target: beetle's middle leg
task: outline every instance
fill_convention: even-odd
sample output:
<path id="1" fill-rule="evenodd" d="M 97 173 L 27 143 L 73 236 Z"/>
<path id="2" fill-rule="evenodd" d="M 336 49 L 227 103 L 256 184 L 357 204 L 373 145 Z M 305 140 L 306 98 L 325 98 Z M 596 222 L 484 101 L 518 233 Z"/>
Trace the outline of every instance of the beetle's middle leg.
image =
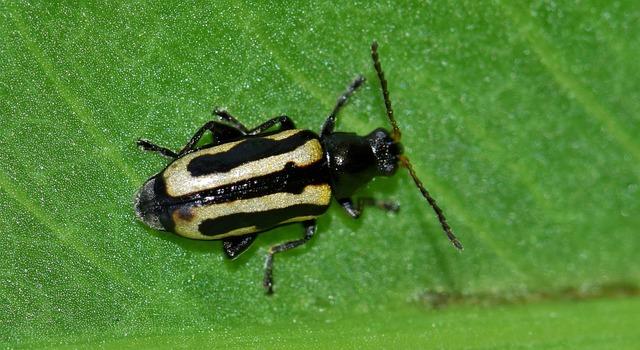
<path id="1" fill-rule="evenodd" d="M 267 294 L 273 294 L 273 279 L 272 277 L 273 261 L 274 254 L 292 249 L 305 243 L 315 234 L 316 228 L 316 220 L 314 219 L 303 222 L 304 230 L 305 228 L 305 236 L 301 239 L 295 240 L 275 245 L 270 248 L 265 262 L 265 270 L 264 285 L 266 289 Z"/>
<path id="2" fill-rule="evenodd" d="M 260 134 L 266 130 L 277 124 L 279 124 L 278 130 L 281 131 L 295 129 L 295 125 L 293 121 L 287 116 L 282 115 L 271 119 L 267 121 L 255 128 L 249 131 L 249 135 L 256 135 Z"/>
<path id="3" fill-rule="evenodd" d="M 196 145 L 206 131 L 210 131 L 213 137 L 213 144 L 217 145 L 233 139 L 237 139 L 243 135 L 242 131 L 235 127 L 215 121 L 210 121 L 206 123 L 199 129 L 195 133 L 185 146 L 180 149 L 178 156 L 182 156 L 195 148 Z"/>
<path id="4" fill-rule="evenodd" d="M 267 121 L 253 129 L 249 130 L 240 122 L 227 111 L 217 109 L 213 111 L 213 114 L 218 116 L 221 120 L 232 125 L 243 132 L 244 135 L 257 135 L 272 127 L 277 124 L 279 124 L 278 130 L 281 131 L 295 129 L 295 123 L 287 116 L 279 116 L 271 119 Z"/>
<path id="5" fill-rule="evenodd" d="M 138 139 L 136 143 L 139 146 L 144 150 L 147 151 L 157 152 L 166 157 L 172 158 L 174 159 L 178 157 L 178 155 L 174 152 L 167 148 L 154 144 L 151 142 L 147 140 L 142 139 Z"/>

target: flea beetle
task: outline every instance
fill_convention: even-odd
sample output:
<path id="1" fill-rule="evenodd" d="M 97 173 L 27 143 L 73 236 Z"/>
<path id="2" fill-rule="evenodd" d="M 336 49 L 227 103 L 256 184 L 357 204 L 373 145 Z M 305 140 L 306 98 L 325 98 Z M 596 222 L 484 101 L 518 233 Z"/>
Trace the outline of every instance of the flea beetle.
<path id="1" fill-rule="evenodd" d="M 364 198 L 354 201 L 352 197 L 357 190 L 377 176 L 393 176 L 399 167 L 406 168 L 423 196 L 434 210 L 446 235 L 457 249 L 463 248 L 452 232 L 441 210 L 417 177 L 408 159 L 403 153 L 400 141 L 401 133 L 395 120 L 384 75 L 378 56 L 377 43 L 372 43 L 371 54 L 380 84 L 392 133 L 379 127 L 364 137 L 351 133 L 334 131 L 337 115 L 346 102 L 365 81 L 365 77 L 358 77 L 340 97 L 329 117 L 325 120 L 319 135 L 309 130 L 296 129 L 293 121 L 287 115 L 273 118 L 250 130 L 226 111 L 217 109 L 212 112 L 219 119 L 204 124 L 178 153 L 144 140 L 137 140 L 138 145 L 144 150 L 156 152 L 173 159 L 163 170 L 146 181 L 135 197 L 135 211 L 138 218 L 153 229 L 173 232 L 188 238 L 203 240 L 220 240 L 228 258 L 234 259 L 249 247 L 258 234 L 282 225 L 301 223 L 304 229 L 304 237 L 272 246 L 268 251 L 265 264 L 264 286 L 268 294 L 273 292 L 272 268 L 274 255 L 306 243 L 316 233 L 316 218 L 326 212 L 333 196 L 348 215 L 354 218 L 359 217 L 365 205 L 374 205 L 391 211 L 398 208 L 387 202 Z M 206 130 L 212 134 L 212 141 L 206 145 L 196 146 Z"/>

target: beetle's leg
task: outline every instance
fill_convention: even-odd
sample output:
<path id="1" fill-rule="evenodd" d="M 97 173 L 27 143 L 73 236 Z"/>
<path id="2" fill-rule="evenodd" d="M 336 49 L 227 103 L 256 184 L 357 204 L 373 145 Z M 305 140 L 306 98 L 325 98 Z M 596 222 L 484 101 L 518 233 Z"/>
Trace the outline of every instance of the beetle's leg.
<path id="1" fill-rule="evenodd" d="M 192 137 L 185 146 L 180 149 L 178 156 L 179 157 L 192 150 L 207 130 L 211 132 L 213 136 L 213 144 L 216 145 L 232 139 L 237 138 L 243 135 L 243 131 L 234 126 L 229 125 L 214 121 L 209 121 L 200 128 Z"/>
<path id="2" fill-rule="evenodd" d="M 348 198 L 337 200 L 345 212 L 349 215 L 354 218 L 358 218 L 362 213 L 364 206 L 374 206 L 380 209 L 388 211 L 392 211 L 396 212 L 399 211 L 399 206 L 389 201 L 384 201 L 376 200 L 370 197 L 360 197 L 355 206 L 352 200 Z"/>
<path id="3" fill-rule="evenodd" d="M 315 234 L 316 228 L 316 220 L 314 219 L 303 222 L 305 233 L 304 238 L 287 242 L 286 242 L 272 246 L 269 250 L 265 263 L 265 268 L 264 285 L 266 289 L 267 294 L 273 294 L 273 281 L 272 276 L 273 260 L 274 254 L 292 249 L 305 243 Z"/>
<path id="4" fill-rule="evenodd" d="M 223 247 L 224 251 L 229 259 L 234 259 L 242 253 L 249 247 L 256 237 L 255 233 L 254 235 L 249 235 L 238 237 L 231 237 L 223 239 Z"/>
<path id="5" fill-rule="evenodd" d="M 178 156 L 176 153 L 164 147 L 159 146 L 154 144 L 147 140 L 139 139 L 136 142 L 138 146 L 140 146 L 143 150 L 147 151 L 150 151 L 157 152 L 166 157 L 173 158 L 177 158 Z"/>
<path id="6" fill-rule="evenodd" d="M 225 122 L 235 127 L 241 131 L 245 135 L 249 133 L 249 130 L 240 122 L 227 111 L 223 109 L 214 109 L 213 111 L 213 115 L 217 115 L 220 120 Z"/>
<path id="7" fill-rule="evenodd" d="M 260 134 L 266 130 L 277 124 L 280 124 L 277 131 L 281 131 L 295 129 L 295 125 L 293 121 L 287 116 L 279 116 L 271 119 L 267 121 L 255 128 L 249 131 L 248 135 L 256 135 Z"/>
<path id="8" fill-rule="evenodd" d="M 266 130 L 277 124 L 281 124 L 280 125 L 277 130 L 281 131 L 295 129 L 295 125 L 293 121 L 287 116 L 279 116 L 271 119 L 253 129 L 249 130 L 233 116 L 225 110 L 219 110 L 217 109 L 213 111 L 213 114 L 218 116 L 221 120 L 230 124 L 242 131 L 246 135 L 256 135 L 260 134 Z"/>
<path id="9" fill-rule="evenodd" d="M 346 92 L 344 92 L 338 100 L 330 116 L 324 121 L 321 131 L 321 137 L 331 134 L 334 130 L 336 118 L 340 110 L 346 103 L 349 97 L 353 95 L 355 91 L 357 91 L 366 80 L 362 75 L 353 81 Z"/>
<path id="10" fill-rule="evenodd" d="M 370 206 L 387 211 L 391 211 L 396 212 L 400 210 L 400 206 L 399 205 L 387 200 L 377 200 L 371 197 L 359 197 L 357 203 L 358 203 L 357 207 L 361 213 L 364 206 Z"/>

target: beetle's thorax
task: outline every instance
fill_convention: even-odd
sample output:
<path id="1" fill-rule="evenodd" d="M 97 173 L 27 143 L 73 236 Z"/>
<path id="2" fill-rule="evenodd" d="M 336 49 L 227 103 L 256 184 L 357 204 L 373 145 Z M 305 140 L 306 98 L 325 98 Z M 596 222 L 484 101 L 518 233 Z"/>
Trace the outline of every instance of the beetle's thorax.
<path id="1" fill-rule="evenodd" d="M 336 132 L 326 135 L 322 138 L 330 172 L 334 196 L 339 199 L 349 197 L 360 188 L 377 176 L 392 176 L 398 168 L 399 157 L 402 153 L 402 148 L 400 143 L 395 142 L 388 131 L 379 128 L 365 136 L 360 136 L 354 133 Z"/>

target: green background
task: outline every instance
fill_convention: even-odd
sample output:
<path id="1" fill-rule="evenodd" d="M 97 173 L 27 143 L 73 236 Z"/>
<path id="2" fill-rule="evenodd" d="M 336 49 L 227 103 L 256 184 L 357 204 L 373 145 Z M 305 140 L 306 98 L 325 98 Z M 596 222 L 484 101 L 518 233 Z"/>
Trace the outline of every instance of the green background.
<path id="1" fill-rule="evenodd" d="M 5 1 L 0 4 L 0 251 L 0 345 L 8 347 L 166 347 L 297 348 L 301 347 L 500 348 L 630 348 L 639 343 L 640 299 L 639 230 L 640 126 L 640 4 L 636 1 L 406 1 L 380 2 L 284 2 L 256 5 L 243 2 L 182 2 L 173 6 L 151 2 L 58 3 Z M 359 193 L 397 202 L 403 208 L 396 214 L 371 209 L 354 221 L 335 206 L 318 220 L 318 233 L 308 245 L 275 257 L 275 296 L 264 296 L 261 284 L 264 254 L 270 245 L 302 235 L 297 224 L 265 233 L 239 260 L 226 261 L 219 242 L 198 242 L 156 232 L 134 220 L 132 198 L 142 183 L 166 164 L 165 158 L 138 150 L 134 141 L 141 136 L 175 150 L 181 147 L 216 107 L 225 107 L 250 127 L 282 113 L 292 117 L 300 128 L 318 129 L 351 79 L 362 73 L 370 80 L 342 112 L 337 129 L 363 134 L 387 123 L 368 48 L 376 38 L 407 154 L 429 190 L 440 203 L 465 250 L 458 253 L 441 233 L 437 220 L 405 171 L 390 179 L 378 179 Z"/>

